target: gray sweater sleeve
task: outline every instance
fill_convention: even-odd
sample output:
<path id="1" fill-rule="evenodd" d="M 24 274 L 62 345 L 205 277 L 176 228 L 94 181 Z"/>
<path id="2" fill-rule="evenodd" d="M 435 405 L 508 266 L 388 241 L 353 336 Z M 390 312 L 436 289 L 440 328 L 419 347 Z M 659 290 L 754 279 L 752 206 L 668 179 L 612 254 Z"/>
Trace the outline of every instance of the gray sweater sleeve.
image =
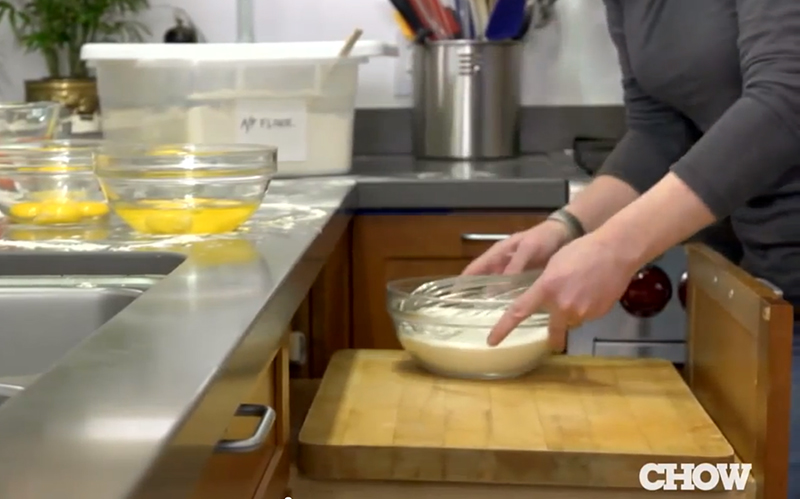
<path id="1" fill-rule="evenodd" d="M 690 122 L 674 109 L 650 96 L 642 90 L 632 73 L 627 51 L 623 27 L 622 10 L 619 4 L 620 0 L 604 0 L 607 14 L 607 22 L 612 40 L 617 50 L 622 73 L 622 79 L 628 130 L 604 164 L 598 174 L 613 176 L 627 183 L 640 193 L 645 192 L 664 176 L 672 165 L 687 152 L 699 135 L 696 129 Z"/>
<path id="2" fill-rule="evenodd" d="M 800 164 L 800 0 L 736 0 L 739 28 L 739 47 L 743 86 L 743 94 L 704 135 L 690 151 L 673 165 L 672 171 L 690 187 L 717 217 L 724 217 L 756 196 L 764 194 L 781 183 L 792 167 Z"/>

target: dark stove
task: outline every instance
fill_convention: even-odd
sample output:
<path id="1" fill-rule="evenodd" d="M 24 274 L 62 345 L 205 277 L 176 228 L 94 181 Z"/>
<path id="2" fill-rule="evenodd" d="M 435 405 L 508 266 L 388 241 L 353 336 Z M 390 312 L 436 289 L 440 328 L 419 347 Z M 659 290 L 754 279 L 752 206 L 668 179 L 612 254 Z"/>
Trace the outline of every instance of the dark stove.
<path id="1" fill-rule="evenodd" d="M 639 271 L 623 297 L 607 315 L 597 320 L 586 323 L 570 332 L 567 350 L 568 354 L 583 355 L 663 358 L 679 365 L 686 361 L 686 344 L 685 282 L 687 263 L 684 247 L 674 247 Z M 576 165 L 590 175 L 594 175 L 600 168 L 616 142 L 603 139 L 579 138 L 574 142 L 573 155 Z M 570 190 L 571 197 L 576 195 L 584 184 L 574 184 Z"/>
<path id="2" fill-rule="evenodd" d="M 609 139 L 601 139 L 577 137 L 573 143 L 572 156 L 577 166 L 589 175 L 593 175 L 597 173 L 610 153 L 616 145 L 617 141 Z"/>

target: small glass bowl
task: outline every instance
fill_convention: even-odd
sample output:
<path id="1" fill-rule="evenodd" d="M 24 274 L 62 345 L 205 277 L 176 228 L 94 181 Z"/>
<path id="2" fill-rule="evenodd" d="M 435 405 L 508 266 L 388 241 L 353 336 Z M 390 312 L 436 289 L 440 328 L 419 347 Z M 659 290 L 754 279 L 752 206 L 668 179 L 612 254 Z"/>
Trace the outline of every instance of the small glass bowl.
<path id="1" fill-rule="evenodd" d="M 60 104 L 54 102 L 10 103 L 0 103 L 0 143 L 12 143 L 49 140 L 55 138 L 57 134 L 63 108 Z"/>
<path id="2" fill-rule="evenodd" d="M 94 174 L 93 153 L 103 142 L 90 140 L 52 140 L 12 144 L 8 143 L 0 144 L 0 210 L 11 223 L 35 227 L 80 227 L 94 225 L 106 218 L 109 212 L 105 197 Z"/>
<path id="3" fill-rule="evenodd" d="M 390 282 L 387 287 L 387 308 L 395 326 L 399 343 L 423 369 L 442 376 L 469 379 L 506 379 L 523 375 L 538 366 L 550 353 L 547 314 L 534 314 L 513 331 L 500 345 L 493 347 L 487 345 L 488 335 L 510 304 L 533 283 L 534 273 L 521 276 L 486 278 L 458 277 L 435 278 L 427 277 L 406 279 Z"/>
<path id="4" fill-rule="evenodd" d="M 252 216 L 262 202 L 268 186 L 277 169 L 277 149 L 273 147 L 250 145 L 179 144 L 154 146 L 116 144 L 102 148 L 96 155 L 96 172 L 111 207 L 118 216 L 139 233 L 154 235 L 218 234 L 234 231 Z"/>

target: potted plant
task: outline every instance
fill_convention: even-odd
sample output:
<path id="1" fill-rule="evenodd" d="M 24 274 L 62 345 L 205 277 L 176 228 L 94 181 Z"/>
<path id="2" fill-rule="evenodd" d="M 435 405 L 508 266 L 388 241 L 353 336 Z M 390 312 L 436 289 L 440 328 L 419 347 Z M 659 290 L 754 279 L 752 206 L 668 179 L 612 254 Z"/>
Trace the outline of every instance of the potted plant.
<path id="1" fill-rule="evenodd" d="M 150 31 L 133 17 L 149 7 L 149 0 L 0 0 L 0 20 L 7 18 L 18 43 L 28 52 L 38 52 L 44 58 L 49 76 L 42 79 L 25 81 L 26 101 L 53 101 L 60 102 L 71 111 L 84 115 L 94 115 L 98 108 L 98 101 L 96 85 L 85 62 L 80 57 L 81 48 L 85 43 L 100 42 L 141 41 L 144 34 Z"/>

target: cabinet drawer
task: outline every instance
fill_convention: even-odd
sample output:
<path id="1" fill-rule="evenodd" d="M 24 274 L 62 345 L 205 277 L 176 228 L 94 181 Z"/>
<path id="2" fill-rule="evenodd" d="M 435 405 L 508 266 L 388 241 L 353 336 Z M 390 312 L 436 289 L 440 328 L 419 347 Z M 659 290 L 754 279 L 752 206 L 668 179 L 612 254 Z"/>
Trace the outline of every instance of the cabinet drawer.
<path id="1" fill-rule="evenodd" d="M 263 485 L 264 476 L 268 469 L 274 468 L 273 461 L 281 458 L 289 435 L 288 420 L 288 348 L 284 346 L 271 364 L 265 367 L 259 375 L 252 392 L 242 403 L 238 412 L 232 419 L 223 438 L 229 449 L 218 448 L 209 460 L 204 470 L 192 499 L 252 499 Z M 269 432 L 264 440 L 253 449 L 236 449 L 231 446 L 246 441 L 257 434 L 260 426 L 265 427 L 269 424 Z M 259 408 L 269 408 L 268 415 L 258 411 Z M 259 496 L 268 499 L 274 499 L 268 496 Z"/>
<path id="2" fill-rule="evenodd" d="M 284 499 L 291 496 L 288 490 L 291 472 L 291 455 L 287 447 L 281 447 L 275 454 L 268 467 L 255 494 L 255 499 Z"/>
<path id="3" fill-rule="evenodd" d="M 406 257 L 473 258 L 479 255 L 495 242 L 503 237 L 529 228 L 541 222 L 547 217 L 547 213 L 498 213 L 481 214 L 423 215 L 393 215 L 360 216 L 355 219 L 354 232 L 354 243 L 356 247 L 367 247 L 371 250 L 377 250 L 380 254 Z"/>

